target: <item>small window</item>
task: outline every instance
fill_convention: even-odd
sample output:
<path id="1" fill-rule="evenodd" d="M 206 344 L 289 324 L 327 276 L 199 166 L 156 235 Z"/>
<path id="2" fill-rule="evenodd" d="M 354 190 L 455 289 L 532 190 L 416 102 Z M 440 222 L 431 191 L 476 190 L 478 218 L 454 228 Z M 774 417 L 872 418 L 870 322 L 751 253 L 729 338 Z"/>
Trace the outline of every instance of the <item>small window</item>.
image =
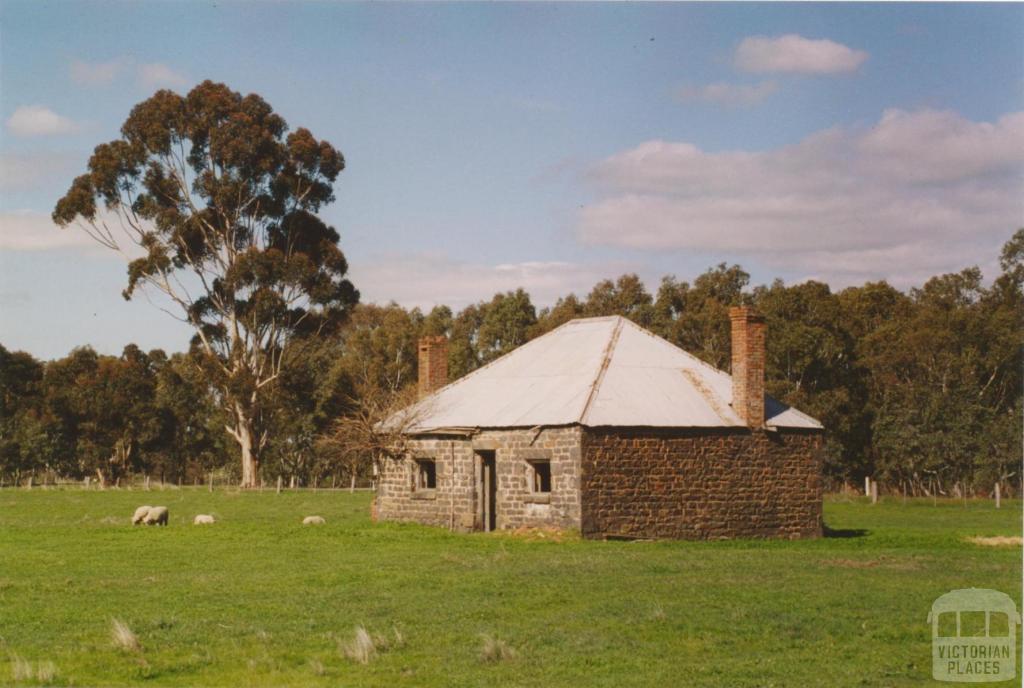
<path id="1" fill-rule="evenodd" d="M 527 476 L 530 492 L 535 493 L 551 493 L 551 468 L 550 461 L 546 460 L 529 460 L 528 465 Z"/>
<path id="2" fill-rule="evenodd" d="M 436 461 L 427 459 L 416 459 L 415 489 L 436 489 Z"/>

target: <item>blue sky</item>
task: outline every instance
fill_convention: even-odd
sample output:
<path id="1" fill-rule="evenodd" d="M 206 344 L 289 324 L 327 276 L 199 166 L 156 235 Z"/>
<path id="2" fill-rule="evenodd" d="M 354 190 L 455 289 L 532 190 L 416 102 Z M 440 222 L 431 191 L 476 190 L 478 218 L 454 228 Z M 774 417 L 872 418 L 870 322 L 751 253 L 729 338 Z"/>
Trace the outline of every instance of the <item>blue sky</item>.
<path id="1" fill-rule="evenodd" d="M 822 279 L 837 288 L 883 277 L 905 289 L 935 274 L 977 263 L 992 277 L 999 247 L 1024 220 L 1024 6 L 1017 4 L 450 4 L 1 2 L 0 22 L 0 343 L 44 357 L 59 357 L 80 343 L 115 354 L 128 342 L 178 351 L 186 346 L 189 332 L 145 300 L 123 302 L 124 260 L 49 222 L 48 215 L 96 144 L 114 138 L 130 107 L 162 87 L 184 92 L 203 79 L 223 81 L 238 91 L 261 93 L 292 127 L 305 126 L 343 151 L 349 166 L 337 181 L 337 202 L 322 214 L 340 231 L 354 281 L 367 301 L 459 307 L 523 285 L 541 306 L 570 291 L 585 293 L 598 279 L 636 271 L 653 291 L 666 273 L 688 280 L 719 261 L 739 262 L 756 281 Z"/>

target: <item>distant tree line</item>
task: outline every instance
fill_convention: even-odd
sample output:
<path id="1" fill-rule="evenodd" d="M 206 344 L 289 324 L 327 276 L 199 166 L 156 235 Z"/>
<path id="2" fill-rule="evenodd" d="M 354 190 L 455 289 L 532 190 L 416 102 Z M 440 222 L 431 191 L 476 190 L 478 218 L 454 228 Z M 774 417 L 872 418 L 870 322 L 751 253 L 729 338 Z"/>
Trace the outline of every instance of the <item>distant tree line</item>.
<path id="1" fill-rule="evenodd" d="M 449 336 L 449 375 L 455 379 L 574 318 L 617 314 L 628 318 L 721 369 L 728 370 L 730 345 L 728 307 L 743 303 L 756 306 L 768 322 L 767 392 L 819 419 L 828 429 L 827 475 L 833 486 L 872 475 L 890 489 L 915 494 L 983 493 L 999 480 L 1012 493 L 1019 489 L 1022 445 L 1022 390 L 1021 325 L 1024 320 L 1024 230 L 1019 230 L 1002 249 L 1000 274 L 986 287 L 978 267 L 938 276 L 905 294 L 882 280 L 835 292 L 816 280 L 788 286 L 781 281 L 751 288 L 749 275 L 738 265 L 719 264 L 689 282 L 666 276 L 652 295 L 635 274 L 598 282 L 584 299 L 572 294 L 539 311 L 523 289 L 499 294 L 456 312 L 442 305 L 427 313 L 394 305 L 356 304 L 340 328 L 297 339 L 290 350 L 291 364 L 283 367 L 258 408 L 260 427 L 267 429 L 259 469 L 265 481 L 294 478 L 305 485 L 337 478 L 350 484 L 370 477 L 373 463 L 365 451 L 345 444 L 344 422 L 381 405 L 381 399 L 407 398 L 417 379 L 417 339 L 428 334 Z M 127 346 L 120 357 L 99 355 L 86 346 L 50 363 L 0 347 L 0 474 L 8 483 L 41 473 L 112 483 L 133 474 L 190 482 L 215 472 L 238 479 L 237 448 L 223 428 L 232 423 L 221 400 L 222 388 L 207 374 L 202 350 L 194 343 L 191 352 L 169 354 Z"/>

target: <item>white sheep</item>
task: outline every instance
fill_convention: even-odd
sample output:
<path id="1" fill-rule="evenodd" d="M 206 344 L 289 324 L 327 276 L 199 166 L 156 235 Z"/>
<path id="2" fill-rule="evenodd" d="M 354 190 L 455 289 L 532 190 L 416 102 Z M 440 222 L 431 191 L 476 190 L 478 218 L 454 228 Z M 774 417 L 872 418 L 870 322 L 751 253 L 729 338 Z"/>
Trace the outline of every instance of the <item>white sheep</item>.
<path id="1" fill-rule="evenodd" d="M 137 507 L 132 518 L 132 525 L 138 525 L 144 521 L 149 512 L 152 507 L 147 505 Z"/>
<path id="2" fill-rule="evenodd" d="M 320 516 L 308 516 L 303 519 L 303 525 L 321 525 L 326 523 L 325 519 Z"/>
<path id="3" fill-rule="evenodd" d="M 194 517 L 193 524 L 196 525 L 215 524 L 215 519 L 212 515 L 206 514 L 199 514 Z"/>
<path id="4" fill-rule="evenodd" d="M 168 507 L 162 506 L 151 507 L 143 522 L 147 525 L 168 525 L 169 517 Z"/>

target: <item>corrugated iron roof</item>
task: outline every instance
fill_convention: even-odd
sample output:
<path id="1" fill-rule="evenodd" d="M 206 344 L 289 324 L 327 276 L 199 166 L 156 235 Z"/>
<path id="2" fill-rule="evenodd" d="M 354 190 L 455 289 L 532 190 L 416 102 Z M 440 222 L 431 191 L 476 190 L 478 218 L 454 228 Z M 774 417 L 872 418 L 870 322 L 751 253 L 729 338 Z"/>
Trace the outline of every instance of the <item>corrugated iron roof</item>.
<path id="1" fill-rule="evenodd" d="M 624 318 L 613 316 L 572 320 L 429 395 L 406 411 L 417 419 L 410 431 L 420 433 L 457 427 L 497 428 L 565 425 L 651 427 L 741 427 L 745 425 L 731 409 L 732 377 Z M 819 421 L 766 396 L 766 426 L 775 427 L 821 429 Z"/>

